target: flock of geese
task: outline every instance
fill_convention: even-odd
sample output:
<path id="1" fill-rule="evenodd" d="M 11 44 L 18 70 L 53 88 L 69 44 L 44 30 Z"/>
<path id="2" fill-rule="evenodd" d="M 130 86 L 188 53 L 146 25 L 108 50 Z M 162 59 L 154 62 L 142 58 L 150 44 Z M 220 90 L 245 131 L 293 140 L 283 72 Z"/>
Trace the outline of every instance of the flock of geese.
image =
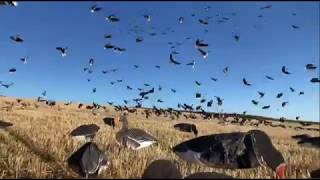
<path id="1" fill-rule="evenodd" d="M 198 164 L 209 167 L 216 167 L 230 169 L 238 169 L 255 168 L 262 165 L 264 161 L 276 174 L 276 177 L 284 179 L 287 165 L 282 155 L 273 145 L 268 135 L 264 132 L 260 130 L 251 130 L 247 132 L 239 132 L 216 134 L 202 136 L 198 136 L 198 130 L 194 124 L 186 123 L 180 123 L 173 126 L 176 130 L 193 133 L 195 138 L 185 141 L 172 147 L 172 151 L 180 158 L 188 162 Z M 76 140 L 87 142 L 69 157 L 68 163 L 71 168 L 82 176 L 87 178 L 98 175 L 107 170 L 111 163 L 111 161 L 105 153 L 99 149 L 98 145 L 92 141 L 101 127 L 94 124 L 84 124 L 73 130 L 69 135 Z M 115 118 L 106 117 L 103 121 L 115 128 L 118 122 L 122 123 L 122 127 L 115 135 L 115 140 L 119 146 L 137 151 L 151 146 L 158 143 L 159 140 L 142 129 L 134 128 L 129 128 L 128 120 L 126 115 L 121 115 Z M 182 175 L 177 167 L 176 163 L 164 159 L 153 161 L 145 170 L 141 178 L 170 178 L 183 179 Z M 234 178 L 229 176 L 212 172 L 199 172 L 185 177 L 185 179 L 206 178 Z M 203 40 L 197 39 L 195 43 L 196 49 L 205 60 L 209 56 L 208 43 Z M 319 149 L 319 137 L 313 138 L 306 135 L 292 137 L 299 140 L 298 144 L 305 144 L 305 142 Z M 143 99 L 148 99 L 148 95 L 155 92 L 155 88 L 151 88 L 146 90 L 139 88 L 139 97 L 133 100 L 137 103 L 137 107 L 141 107 Z M 109 43 L 104 46 L 104 49 L 119 53 L 125 52 L 126 48 L 120 47 Z M 206 114 L 200 105 L 195 108 L 191 105 L 179 103 L 178 107 L 188 111 L 199 110 Z M 180 52 L 172 51 L 169 56 L 169 62 L 174 65 L 179 65 L 183 64 L 174 57 Z M 55 48 L 63 57 L 67 56 L 69 48 L 61 46 Z M 112 23 L 120 22 L 120 18 L 113 14 L 106 17 L 106 20 Z M 94 64 L 94 58 L 89 59 L 89 67 L 83 68 L 84 72 L 93 73 L 92 68 Z M 11 40 L 17 43 L 23 43 L 24 39 L 19 35 L 14 36 L 9 36 Z M 3 121 L 0 121 L 0 130 L 4 130 L 14 124 Z M 0 1 L 1 5 L 17 6 L 17 3 L 13 1 Z M 90 13 L 100 12 L 102 8 L 95 5 L 90 8 Z M 282 66 L 281 70 L 283 74 L 288 75 L 292 74 L 286 66 Z M 313 64 L 306 64 L 305 69 L 314 71 L 317 67 Z M 55 101 L 44 100 L 39 97 L 37 101 L 44 101 L 51 106 L 55 106 Z M 207 108 L 212 106 L 213 100 L 201 99 L 201 103 L 207 102 Z M 245 86 L 252 86 L 252 84 L 247 78 L 242 78 L 242 81 Z M 222 105 L 224 100 L 222 97 L 215 96 L 218 106 Z M 203 25 L 208 25 L 210 18 L 197 20 Z M 310 83 L 320 83 L 319 78 L 311 78 Z M 9 88 L 13 83 L 8 84 L 0 81 L 2 87 Z M 240 34 L 232 34 L 237 43 L 240 39 Z M 191 61 L 184 65 L 195 67 L 195 61 Z M 148 23 L 152 19 L 150 15 L 143 15 Z M 140 43 L 145 39 L 141 37 L 137 37 L 135 42 Z M 29 61 L 27 56 L 20 60 L 25 64 Z M 117 72 L 119 69 L 112 69 L 101 73 Z M 223 69 L 223 73 L 227 74 L 229 70 L 228 65 Z M 264 98 L 265 92 L 258 91 L 260 98 Z M 10 68 L 8 73 L 15 73 L 17 68 Z M 279 100 L 283 95 L 282 91 L 275 96 Z M 184 17 L 179 17 L 178 21 L 181 25 L 184 21 Z M 252 104 L 256 106 L 260 103 L 256 100 L 251 100 Z M 261 109 L 269 109 L 271 105 L 263 105 Z M 287 105 L 288 101 L 283 101 L 281 104 L 282 108 Z M 110 82 L 111 85 L 122 82 L 122 79 L 115 82 Z M 105 35 L 104 39 L 110 39 L 113 35 Z M 196 99 L 201 98 L 201 93 L 196 93 Z M 290 25 L 294 29 L 299 29 L 300 27 L 296 25 Z M 202 86 L 201 82 L 195 81 L 196 86 Z M 230 18 L 223 17 L 222 22 L 230 20 Z M 266 75 L 267 79 L 273 81 L 273 77 Z M 273 7 L 269 5 L 260 9 L 267 9 Z M 217 81 L 217 78 L 211 77 L 211 81 Z M 93 88 L 91 93 L 96 93 L 97 89 Z M 291 92 L 295 92 L 295 88 L 290 87 Z M 94 103 L 93 109 L 100 105 Z M 305 93 L 301 90 L 298 95 L 302 95 Z M 127 85 L 126 88 L 132 90 L 131 86 Z M 171 88 L 172 93 L 176 93 L 175 89 Z M 46 90 L 41 94 L 46 97 Z M 145 87 L 149 87 L 151 85 L 144 83 Z M 156 36 L 156 33 L 150 33 L 151 36 Z M 162 88 L 160 85 L 158 89 L 160 92 Z M 126 105 L 128 100 L 123 100 Z M 160 98 L 157 102 L 163 102 Z M 136 64 L 135 69 L 140 67 Z M 114 107 L 121 109 L 121 106 Z M 170 44 L 174 48 L 172 41 Z M 161 68 L 157 64 L 156 68 Z M 112 105 L 113 101 L 108 103 Z M 316 174 L 319 170 L 312 174 Z"/>
<path id="2" fill-rule="evenodd" d="M 263 162 L 275 172 L 277 178 L 285 178 L 286 169 L 287 165 L 282 155 L 273 145 L 269 136 L 263 130 L 251 130 L 247 132 L 238 132 L 215 134 L 200 136 L 198 137 L 197 129 L 194 124 L 184 123 L 180 123 L 173 126 L 174 129 L 181 131 L 194 133 L 196 137 L 178 144 L 171 148 L 174 153 L 180 158 L 190 163 L 199 164 L 203 166 L 230 169 L 240 169 L 255 168 L 261 166 Z M 87 142 L 69 157 L 68 162 L 69 167 L 82 176 L 87 178 L 96 176 L 107 170 L 111 163 L 111 159 L 93 142 L 93 140 L 100 127 L 95 124 L 84 124 L 71 131 L 70 135 L 74 140 Z M 129 128 L 128 120 L 126 113 L 119 116 L 103 118 L 103 121 L 114 128 L 118 123 L 122 123 L 122 128 L 115 133 L 115 140 L 119 146 L 136 151 L 149 147 L 159 142 L 159 140 L 142 129 L 134 128 Z M 173 162 L 166 160 L 157 160 L 150 164 L 146 169 L 142 177 L 143 178 L 183 178 Z M 293 136 L 294 139 L 299 139 L 298 144 L 307 144 L 307 147 L 320 148 L 320 137 L 312 137 L 304 134 L 302 135 Z M 212 172 L 200 172 L 186 177 L 187 179 L 198 178 L 231 178 L 229 176 Z M 11 123 L 0 121 L 0 129 L 4 129 L 14 125 Z"/>
<path id="3" fill-rule="evenodd" d="M 214 99 L 206 99 L 200 92 L 196 92 L 196 99 L 199 100 L 199 104 L 195 107 L 189 104 L 178 103 L 177 107 L 185 110 L 194 111 L 199 111 L 204 112 L 205 105 L 208 108 L 212 107 Z M 182 45 L 184 43 L 170 41 L 168 44 L 172 50 L 169 54 L 169 63 L 175 66 L 183 65 L 190 66 L 194 69 L 196 63 L 195 59 L 186 63 L 176 59 L 181 53 L 176 50 L 177 47 Z M 150 99 L 148 95 L 150 95 L 156 92 L 155 87 L 151 88 L 152 85 L 148 83 L 144 83 L 144 87 L 137 88 L 139 92 L 137 98 L 131 100 L 136 103 L 137 108 L 141 107 L 144 100 Z M 195 48 L 205 60 L 210 52 L 209 48 L 209 44 L 204 40 L 198 38 L 186 37 L 186 40 L 195 40 Z M 265 98 L 266 92 L 258 91 L 259 99 L 250 99 L 251 103 L 263 111 L 271 108 L 271 104 L 262 104 L 262 99 Z M 145 40 L 141 35 L 142 31 L 140 25 L 135 25 L 134 27 L 128 30 L 128 34 L 135 33 L 137 34 L 136 43 L 141 43 Z M 127 51 L 127 48 L 121 47 L 110 43 L 104 44 L 104 49 L 111 50 L 116 53 L 123 53 Z M 83 68 L 83 72 L 91 74 L 95 71 L 95 58 L 89 58 L 88 66 Z M 285 92 L 280 92 L 274 97 L 281 100 L 280 104 L 283 109 L 289 104 L 289 100 L 284 100 Z M 114 14 L 110 14 L 104 19 L 108 22 L 112 24 L 120 22 L 120 18 Z M 213 17 L 209 16 L 208 17 L 199 19 L 195 22 L 202 24 L 206 28 L 212 21 Z M 64 58 L 68 55 L 69 47 L 63 46 L 54 47 Z M 10 39 L 15 42 L 20 44 L 25 42 L 24 38 L 18 34 L 10 37 Z M 232 20 L 232 18 L 218 14 L 215 16 L 222 19 L 215 21 L 219 24 Z M 282 75 L 289 76 L 293 74 L 284 64 L 281 68 Z M 304 68 L 308 71 L 314 71 L 318 68 L 315 64 L 307 63 Z M 0 4 L 14 7 L 18 5 L 18 3 L 14 1 L 1 1 Z M 247 87 L 253 86 L 255 83 L 244 77 L 242 79 L 242 83 Z M 90 13 L 97 13 L 104 9 L 96 5 L 90 7 Z M 0 81 L 0 87 L 8 88 L 14 85 L 14 82 L 7 82 Z M 214 96 L 218 107 L 223 105 L 224 101 L 224 97 Z M 120 70 L 117 68 L 106 70 L 101 70 L 102 74 L 114 73 Z M 240 42 L 240 34 L 234 32 L 232 35 L 236 42 Z M 152 22 L 152 16 L 147 14 L 142 17 L 148 22 Z M 317 77 L 312 77 L 309 81 L 312 83 L 319 83 L 320 79 Z M 121 79 L 109 82 L 112 86 L 125 81 Z M 225 66 L 222 71 L 226 76 L 230 70 L 230 66 Z M 104 34 L 104 39 L 109 40 L 113 39 L 113 34 Z M 267 5 L 260 8 L 263 12 L 273 7 L 272 5 Z M 24 57 L 19 60 L 25 64 L 29 62 L 29 57 Z M 186 17 L 179 17 L 178 20 L 179 24 L 185 23 Z M 7 71 L 11 74 L 17 73 L 17 68 L 11 68 Z M 270 81 L 275 81 L 275 78 L 269 74 L 264 76 Z M 169 28 L 167 32 L 163 32 L 162 35 L 165 35 L 170 32 L 174 33 L 175 29 Z M 134 89 L 131 85 L 125 85 L 126 89 L 131 92 Z M 291 28 L 297 30 L 301 28 L 299 25 L 291 25 Z M 202 86 L 202 82 L 195 80 L 196 87 Z M 293 93 L 297 90 L 291 86 L 287 88 Z M 98 90 L 95 86 L 92 90 L 92 94 L 97 93 Z M 125 105 L 131 102 L 128 98 L 123 100 Z M 177 93 L 176 88 L 170 88 L 171 93 Z M 211 80 L 217 82 L 219 78 L 215 77 L 210 77 Z M 305 94 L 304 91 L 300 91 L 296 94 L 300 96 Z M 156 103 L 164 103 L 163 99 L 157 99 Z M 157 36 L 157 33 L 152 32 L 148 34 L 152 36 Z M 207 6 L 204 11 L 209 11 L 212 6 Z M 134 68 L 137 69 L 141 67 L 135 63 Z M 159 85 L 158 91 L 162 91 L 162 86 Z M 196 18 L 196 14 L 192 14 L 192 18 Z M 297 13 L 292 13 L 292 16 L 297 16 Z M 154 67 L 160 69 L 159 64 Z M 231 16 L 236 16 L 236 13 L 232 13 Z M 90 77 L 86 81 L 91 82 Z M 115 102 L 107 102 L 111 105 Z M 300 118 L 300 116 L 296 116 L 296 120 Z M 257 17 L 261 18 L 264 16 L 260 15 Z M 146 90 L 148 87 L 151 89 Z"/>

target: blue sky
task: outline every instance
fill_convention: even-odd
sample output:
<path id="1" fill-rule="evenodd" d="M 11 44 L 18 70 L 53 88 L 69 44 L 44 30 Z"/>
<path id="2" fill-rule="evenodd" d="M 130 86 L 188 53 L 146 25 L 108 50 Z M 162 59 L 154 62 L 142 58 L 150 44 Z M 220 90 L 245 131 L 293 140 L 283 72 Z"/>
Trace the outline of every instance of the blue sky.
<path id="1" fill-rule="evenodd" d="M 198 105 L 200 101 L 195 98 L 195 92 L 200 92 L 208 101 L 218 95 L 225 99 L 222 107 L 215 106 L 205 110 L 243 113 L 244 109 L 249 114 L 268 116 L 278 118 L 282 116 L 293 119 L 298 115 L 304 120 L 319 121 L 319 84 L 313 84 L 308 81 L 314 77 L 319 77 L 319 69 L 312 72 L 305 70 L 305 64 L 312 63 L 319 67 L 319 2 L 259 2 L 20 2 L 18 7 L 0 6 L 0 20 L 0 81 L 16 83 L 8 89 L 1 87 L 0 94 L 19 97 L 38 97 L 45 89 L 49 99 L 78 102 L 92 102 L 105 103 L 109 100 L 122 105 L 124 99 L 129 100 L 129 104 L 133 105 L 132 99 L 138 97 L 138 87 L 144 87 L 143 83 L 148 83 L 157 88 L 160 84 L 164 89 L 150 96 L 149 100 L 144 101 L 144 106 L 176 107 L 179 102 Z M 169 63 L 170 41 L 184 43 L 175 49 L 179 54 L 174 57 L 183 64 L 196 60 L 195 70 L 185 65 L 175 66 Z M 209 55 L 207 59 L 203 59 L 195 48 L 195 41 L 198 37 L 209 44 Z M 127 48 L 126 52 L 119 54 L 102 48 L 108 43 Z M 90 58 L 95 58 L 94 72 L 90 74 L 83 72 L 83 68 L 87 66 Z M 69 47 L 68 55 L 63 58 L 55 48 L 59 46 Z M 26 40 L 21 44 L 15 43 L 9 37 L 19 34 Z M 94 3 L 103 8 L 101 12 L 90 13 L 90 8 Z M 120 18 L 119 22 L 108 22 L 104 18 L 112 14 Z M 136 34 L 127 31 L 136 24 L 144 31 Z M 197 20 L 212 16 L 208 25 L 201 25 Z M 119 72 L 104 74 L 100 71 L 118 67 Z M 283 75 L 280 68 L 285 64 L 292 75 Z M 247 88 L 241 81 L 245 77 L 253 85 Z M 124 82 L 111 86 L 110 82 L 121 78 Z M 26 56 L 30 57 L 27 64 L 23 64 L 19 59 Z M 226 65 L 231 69 L 228 75 L 224 75 L 222 71 Z M 230 20 L 220 24 L 215 22 L 227 16 Z M 259 99 L 257 91 L 266 92 L 265 98 Z M 233 33 L 240 34 L 240 41 L 236 42 L 233 37 Z M 140 43 L 134 42 L 137 36 L 142 36 L 144 41 Z M 284 96 L 280 100 L 275 98 L 278 92 L 283 92 Z M 151 15 L 152 20 L 148 22 L 143 18 L 145 14 Z M 14 74 L 9 74 L 8 69 L 14 67 L 18 71 Z M 272 108 L 262 111 L 261 106 L 270 104 Z M 290 101 L 285 108 L 280 107 L 283 101 Z M 112 34 L 112 39 L 104 39 L 104 34 Z M 250 102 L 254 99 L 259 101 L 259 105 L 255 106 Z M 272 8 L 263 10 L 259 8 L 270 4 Z M 178 24 L 178 17 L 184 17 L 184 23 Z M 265 75 L 274 77 L 275 81 L 266 80 Z M 203 84 L 199 88 L 195 84 L 195 79 Z M 125 85 L 129 85 L 135 89 L 129 92 Z M 296 89 L 295 93 L 290 92 L 289 85 Z M 290 25 L 298 25 L 301 29 L 293 29 Z M 177 93 L 173 94 L 169 88 L 177 89 Z M 218 78 L 217 82 L 211 81 L 210 77 Z M 305 91 L 304 95 L 298 96 L 299 91 Z M 162 99 L 164 103 L 156 103 L 157 99 Z M 93 95 L 92 88 L 97 88 L 97 92 Z M 134 64 L 140 65 L 138 69 L 133 68 Z M 149 36 L 153 32 L 158 34 L 155 36 Z M 175 32 L 170 32 L 167 28 L 171 28 Z M 160 69 L 153 68 L 160 64 Z M 208 6 L 212 7 L 208 10 L 204 8 Z M 91 78 L 91 82 L 87 82 L 87 78 Z M 262 18 L 256 17 L 261 14 Z M 191 37 L 190 41 L 185 39 Z"/>

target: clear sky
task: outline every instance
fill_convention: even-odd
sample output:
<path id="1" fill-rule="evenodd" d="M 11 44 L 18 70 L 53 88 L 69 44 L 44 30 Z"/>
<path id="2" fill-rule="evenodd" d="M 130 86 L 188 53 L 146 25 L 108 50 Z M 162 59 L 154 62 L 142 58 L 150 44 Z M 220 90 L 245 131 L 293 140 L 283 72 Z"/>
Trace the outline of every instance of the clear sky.
<path id="1" fill-rule="evenodd" d="M 195 97 L 195 92 L 200 92 L 208 100 L 213 99 L 216 104 L 214 96 L 220 96 L 225 100 L 222 107 L 213 106 L 204 110 L 242 113 L 245 109 L 248 114 L 260 115 L 278 118 L 282 116 L 293 120 L 298 115 L 304 120 L 319 121 L 319 84 L 312 84 L 309 80 L 314 77 L 319 77 L 319 69 L 310 72 L 305 69 L 305 64 L 312 63 L 319 67 L 319 2 L 259 2 L 20 2 L 17 7 L 0 6 L 0 81 L 16 83 L 8 89 L 1 87 L 0 94 L 19 97 L 37 97 L 46 89 L 48 99 L 78 102 L 95 102 L 105 104 L 108 100 L 123 105 L 123 99 L 129 100 L 129 105 L 133 105 L 132 99 L 138 97 L 138 87 L 143 87 L 145 82 L 157 88 L 159 84 L 163 87 L 162 91 L 156 91 L 149 99 L 144 101 L 143 106 L 176 107 L 178 103 L 201 104 Z M 181 42 L 182 46 L 177 46 L 175 50 L 180 53 L 174 57 L 184 65 L 176 66 L 169 63 L 169 55 L 172 50 L 167 42 Z M 207 59 L 203 59 L 195 47 L 195 41 L 199 38 L 208 43 L 209 55 Z M 103 48 L 108 43 L 128 49 L 125 53 L 119 54 Z M 88 66 L 90 57 L 95 59 L 94 71 L 91 75 L 82 70 Z M 70 48 L 65 58 L 55 49 L 59 46 Z M 25 41 L 20 44 L 13 41 L 8 37 L 20 34 Z M 104 18 L 112 14 L 120 18 L 120 22 L 109 22 Z M 103 8 L 100 12 L 90 13 L 90 7 L 95 4 Z M 209 25 L 200 24 L 198 19 L 204 19 L 210 15 Z M 284 64 L 292 74 L 284 75 L 280 70 Z M 117 68 L 119 72 L 104 74 L 100 71 Z M 196 61 L 195 70 L 184 64 L 192 61 Z M 242 78 L 246 78 L 253 86 L 247 87 L 242 83 Z M 26 56 L 30 57 L 27 64 L 23 64 L 19 59 Z M 141 30 L 135 33 L 128 31 L 136 25 Z M 229 66 L 230 72 L 226 76 L 222 71 L 225 66 Z M 144 40 L 140 43 L 134 42 L 137 36 L 142 36 Z M 262 91 L 267 94 L 260 100 L 257 91 Z M 238 42 L 233 38 L 233 33 L 239 34 L 241 38 Z M 262 111 L 261 106 L 270 104 L 272 108 Z M 217 23 L 223 16 L 231 19 L 221 23 Z M 122 78 L 123 82 L 113 85 L 109 83 Z M 8 73 L 9 68 L 16 68 L 17 72 L 13 74 Z M 266 80 L 265 75 L 275 77 L 274 81 Z M 151 15 L 151 21 L 147 22 L 143 15 Z M 112 34 L 112 39 L 105 39 L 103 34 Z M 280 91 L 285 95 L 280 99 L 275 98 Z M 255 106 L 250 102 L 255 99 L 259 101 L 259 105 Z M 282 101 L 290 101 L 286 107 L 281 107 Z M 195 79 L 203 84 L 199 87 L 195 85 Z M 178 17 L 184 17 L 184 22 L 179 24 Z M 135 89 L 131 91 L 126 89 L 126 84 Z M 296 90 L 293 94 L 288 87 L 292 86 Z M 267 5 L 273 5 L 268 9 L 259 9 Z M 290 25 L 298 25 L 300 29 L 293 29 Z M 218 78 L 217 82 L 212 81 L 210 77 Z M 97 88 L 97 93 L 92 93 L 92 88 Z M 299 91 L 304 91 L 304 95 L 298 96 Z M 153 32 L 157 33 L 156 37 L 148 34 Z M 178 90 L 174 95 L 170 88 Z M 140 65 L 138 69 L 133 68 L 135 64 Z M 162 99 L 163 103 L 157 103 L 157 99 Z M 161 65 L 159 70 L 154 65 Z M 204 10 L 208 6 L 212 6 L 208 10 Z M 91 78 L 91 82 L 87 82 L 87 78 Z M 192 37 L 188 41 L 185 37 Z"/>

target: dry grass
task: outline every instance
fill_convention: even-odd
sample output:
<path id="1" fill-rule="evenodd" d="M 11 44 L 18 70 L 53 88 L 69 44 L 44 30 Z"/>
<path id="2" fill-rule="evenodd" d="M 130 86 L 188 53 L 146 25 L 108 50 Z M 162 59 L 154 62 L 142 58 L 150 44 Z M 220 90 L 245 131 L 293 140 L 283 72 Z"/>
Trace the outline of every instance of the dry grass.
<path id="1" fill-rule="evenodd" d="M 140 178 L 146 166 L 154 160 L 162 158 L 175 160 L 179 161 L 180 167 L 184 176 L 194 172 L 207 171 L 222 172 L 231 176 L 241 178 L 275 178 L 274 172 L 265 166 L 253 169 L 243 170 L 229 170 L 210 168 L 187 163 L 179 158 L 171 151 L 171 147 L 183 141 L 193 138 L 194 135 L 176 131 L 172 127 L 175 123 L 185 121 L 191 121 L 196 124 L 199 130 L 199 135 L 203 135 L 223 132 L 246 131 L 254 128 L 234 125 L 223 126 L 218 124 L 216 120 L 210 121 L 200 119 L 196 120 L 185 120 L 183 116 L 178 120 L 171 120 L 168 118 L 162 118 L 151 116 L 148 120 L 141 115 L 130 114 L 128 117 L 130 127 L 136 127 L 144 129 L 151 134 L 160 140 L 159 144 L 140 151 L 136 151 L 120 148 L 115 142 L 114 134 L 118 131 L 119 127 L 114 130 L 103 123 L 102 118 L 106 116 L 112 116 L 117 114 L 111 109 L 105 112 L 100 112 L 95 116 L 87 110 L 78 110 L 75 104 L 67 107 L 61 104 L 57 105 L 61 107 L 49 108 L 45 106 L 40 106 L 37 110 L 33 105 L 36 101 L 28 100 L 24 100 L 33 106 L 25 109 L 21 109 L 14 107 L 12 111 L 0 110 L 0 119 L 10 122 L 14 124 L 8 132 L 0 133 L 0 178 L 21 178 L 25 177 L 40 178 L 49 178 L 76 177 L 67 167 L 66 159 L 83 144 L 70 139 L 69 134 L 73 129 L 82 124 L 95 123 L 101 127 L 94 141 L 109 155 L 112 161 L 112 166 L 100 178 Z M 263 126 L 258 128 L 266 131 L 272 138 L 273 143 L 283 154 L 285 159 L 289 166 L 287 174 L 288 178 L 309 178 L 309 171 L 320 168 L 320 157 L 319 150 L 310 148 L 299 147 L 294 140 L 290 138 L 293 135 L 306 133 L 316 137 L 319 132 L 289 129 L 285 129 L 278 127 L 269 127 Z M 4 97 L 0 97 L 0 107 L 5 106 L 5 101 L 12 102 L 16 99 Z M 298 126 L 298 124 L 291 123 L 292 126 Z"/>

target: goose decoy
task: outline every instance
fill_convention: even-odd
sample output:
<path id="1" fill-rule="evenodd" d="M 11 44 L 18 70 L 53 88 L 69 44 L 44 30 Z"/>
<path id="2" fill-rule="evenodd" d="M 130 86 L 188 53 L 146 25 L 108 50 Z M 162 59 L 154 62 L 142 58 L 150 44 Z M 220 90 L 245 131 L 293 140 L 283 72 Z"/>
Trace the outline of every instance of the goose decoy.
<path id="1" fill-rule="evenodd" d="M 116 140 L 119 145 L 130 148 L 134 150 L 137 150 L 148 147 L 153 144 L 157 142 L 158 140 L 143 130 L 142 129 L 132 128 L 129 129 L 128 126 L 128 122 L 126 117 L 122 115 L 116 119 L 121 122 L 122 122 L 122 127 L 116 134 Z"/>
<path id="2" fill-rule="evenodd" d="M 282 66 L 282 70 L 281 68 L 282 72 L 283 73 L 287 75 L 292 74 L 287 70 L 286 66 Z"/>
<path id="3" fill-rule="evenodd" d="M 182 176 L 179 169 L 178 168 L 174 163 L 168 160 L 160 159 L 161 160 L 156 160 L 154 161 L 150 164 L 148 166 L 144 171 L 144 172 L 141 178 L 144 179 L 182 179 Z"/>
<path id="4" fill-rule="evenodd" d="M 265 132 L 258 130 L 252 130 L 247 132 L 239 132 L 216 134 L 198 137 L 181 143 L 173 147 L 173 152 L 179 157 L 189 162 L 200 164 L 210 167 L 216 167 L 230 169 L 241 169 L 254 168 L 262 165 L 263 160 L 268 166 L 275 171 L 277 177 L 285 178 L 286 164 L 282 155 L 273 145 L 269 137 Z"/>
<path id="5" fill-rule="evenodd" d="M 92 7 L 91 5 L 90 12 L 93 13 L 99 11 L 103 10 L 101 9 L 103 8 L 97 7 L 97 5 L 93 5 Z"/>
<path id="6" fill-rule="evenodd" d="M 3 130 L 4 130 L 9 127 L 14 125 L 11 123 L 0 120 L 0 131 Z"/>
<path id="7" fill-rule="evenodd" d="M 116 125 L 115 122 L 115 118 L 109 117 L 105 117 L 104 119 L 103 117 L 103 122 L 108 125 L 112 127 L 114 130 Z"/>
<path id="8" fill-rule="evenodd" d="M 184 179 L 183 178 L 179 169 L 179 165 L 177 161 L 172 162 L 172 161 L 167 160 L 163 159 L 159 159 L 154 161 L 150 164 L 148 166 L 145 170 L 142 176 L 142 179 Z M 213 172 L 199 172 L 190 175 L 184 178 L 185 179 L 224 179 L 229 178 L 233 179 L 233 177 Z"/>
<path id="9" fill-rule="evenodd" d="M 298 143 L 301 146 L 307 147 L 320 148 L 320 136 L 316 137 L 311 137 L 307 134 L 304 134 L 300 135 L 292 136 L 292 138 L 298 140 L 297 144 Z"/>
<path id="10" fill-rule="evenodd" d="M 185 179 L 235 179 L 231 176 L 229 176 L 227 175 L 214 172 L 196 172 L 198 173 L 194 173 L 184 178 Z"/>
<path id="11" fill-rule="evenodd" d="M 57 50 L 61 52 L 61 56 L 64 57 L 67 55 L 66 53 L 68 49 L 67 47 L 64 48 L 60 47 L 56 47 L 56 51 Z"/>
<path id="12" fill-rule="evenodd" d="M 174 127 L 173 125 L 174 129 L 185 132 L 193 132 L 196 137 L 197 137 L 198 133 L 198 131 L 196 127 L 196 125 L 188 123 L 177 123 L 179 124 L 175 124 Z"/>
<path id="13" fill-rule="evenodd" d="M 10 36 L 10 39 L 18 43 L 20 43 L 24 42 L 24 41 L 23 37 L 22 39 L 20 35 L 16 35 L 14 38 L 14 36 Z"/>
<path id="14" fill-rule="evenodd" d="M 312 171 L 311 171 L 310 175 L 312 179 L 313 178 L 320 179 L 320 169 Z"/>
<path id="15" fill-rule="evenodd" d="M 305 67 L 306 70 L 314 70 L 318 67 L 313 64 L 306 64 Z"/>
<path id="16" fill-rule="evenodd" d="M 70 134 L 74 139 L 79 140 L 91 141 L 95 136 L 98 131 L 99 131 L 100 127 L 95 124 L 90 124 L 86 125 L 82 125 L 73 130 Z"/>
<path id="17" fill-rule="evenodd" d="M 81 147 L 68 158 L 68 165 L 70 168 L 81 176 L 86 178 L 87 179 L 99 175 L 109 167 L 111 163 L 109 159 L 108 160 L 108 156 L 103 153 L 96 144 L 92 142 L 88 142 Z"/>

